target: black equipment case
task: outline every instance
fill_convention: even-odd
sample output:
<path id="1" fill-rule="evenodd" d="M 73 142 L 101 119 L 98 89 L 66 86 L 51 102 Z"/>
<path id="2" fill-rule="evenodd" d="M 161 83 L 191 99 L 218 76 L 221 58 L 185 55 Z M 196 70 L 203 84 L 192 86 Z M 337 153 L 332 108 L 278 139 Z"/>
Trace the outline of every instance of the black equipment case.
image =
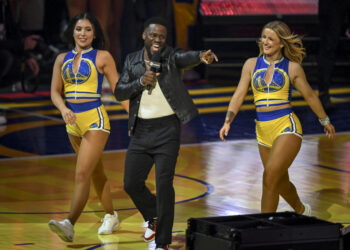
<path id="1" fill-rule="evenodd" d="M 277 213 L 250 214 L 244 215 L 198 218 L 192 218 L 188 219 L 188 227 L 186 231 L 186 250 L 251 250 L 255 249 L 264 250 L 343 250 L 343 244 L 341 231 L 342 225 L 338 223 L 333 223 L 322 220 L 315 217 L 310 217 L 291 212 L 281 212 Z"/>

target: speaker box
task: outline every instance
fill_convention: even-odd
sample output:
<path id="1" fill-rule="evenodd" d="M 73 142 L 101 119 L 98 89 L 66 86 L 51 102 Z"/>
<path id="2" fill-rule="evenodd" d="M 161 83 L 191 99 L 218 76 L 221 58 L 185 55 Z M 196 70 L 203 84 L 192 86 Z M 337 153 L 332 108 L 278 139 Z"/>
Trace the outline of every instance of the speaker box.
<path id="1" fill-rule="evenodd" d="M 310 217 L 291 212 L 280 212 L 278 213 L 248 214 L 244 215 L 198 218 L 192 218 L 188 219 L 188 227 L 186 231 L 186 250 L 193 250 L 271 250 L 343 250 L 343 242 L 341 230 L 342 225 L 338 223 L 333 223 L 322 220 L 315 217 Z"/>
<path id="2" fill-rule="evenodd" d="M 350 226 L 348 226 L 342 230 L 343 238 L 343 244 L 344 250 L 350 249 Z"/>

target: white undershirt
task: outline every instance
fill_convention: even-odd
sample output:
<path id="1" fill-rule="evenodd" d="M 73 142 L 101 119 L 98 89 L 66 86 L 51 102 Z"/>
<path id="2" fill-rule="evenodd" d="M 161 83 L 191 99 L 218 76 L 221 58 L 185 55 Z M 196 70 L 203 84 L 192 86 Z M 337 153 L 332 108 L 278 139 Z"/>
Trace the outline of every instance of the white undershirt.
<path id="1" fill-rule="evenodd" d="M 159 85 L 158 81 L 157 80 L 155 87 L 152 91 L 150 95 L 148 94 L 148 90 L 144 90 L 141 97 L 140 105 L 138 113 L 138 117 L 145 119 L 157 118 L 166 116 L 171 115 L 175 113 L 170 106 L 163 93 Z"/>

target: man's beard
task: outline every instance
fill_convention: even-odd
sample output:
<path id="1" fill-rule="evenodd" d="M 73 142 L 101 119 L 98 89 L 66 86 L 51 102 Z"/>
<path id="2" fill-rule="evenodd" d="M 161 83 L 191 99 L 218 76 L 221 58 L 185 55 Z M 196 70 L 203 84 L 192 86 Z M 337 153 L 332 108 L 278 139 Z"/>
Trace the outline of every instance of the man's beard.
<path id="1" fill-rule="evenodd" d="M 150 46 L 145 46 L 146 51 L 149 59 L 153 58 L 152 57 Z"/>

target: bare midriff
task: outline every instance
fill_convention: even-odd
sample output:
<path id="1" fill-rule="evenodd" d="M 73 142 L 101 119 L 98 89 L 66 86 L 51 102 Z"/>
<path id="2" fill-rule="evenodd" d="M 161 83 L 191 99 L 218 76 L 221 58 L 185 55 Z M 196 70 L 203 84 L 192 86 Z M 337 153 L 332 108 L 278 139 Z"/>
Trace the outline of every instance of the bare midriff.
<path id="1" fill-rule="evenodd" d="M 92 98 L 94 99 L 67 99 L 65 100 L 71 103 L 84 103 L 99 100 L 96 98 Z"/>
<path id="2" fill-rule="evenodd" d="M 258 112 L 266 112 L 278 110 L 282 109 L 291 108 L 292 108 L 291 104 L 285 104 L 277 106 L 273 106 L 257 107 L 256 110 Z"/>

